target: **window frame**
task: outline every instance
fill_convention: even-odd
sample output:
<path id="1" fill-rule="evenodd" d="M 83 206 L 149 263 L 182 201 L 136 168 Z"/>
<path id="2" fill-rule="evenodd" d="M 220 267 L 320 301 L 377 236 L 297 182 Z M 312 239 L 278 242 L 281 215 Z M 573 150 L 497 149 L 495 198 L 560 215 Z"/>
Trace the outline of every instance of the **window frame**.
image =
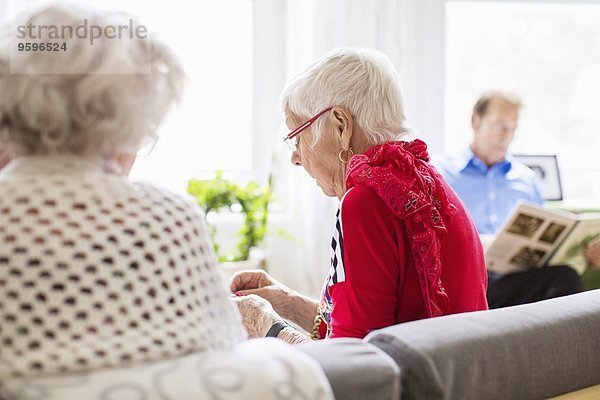
<path id="1" fill-rule="evenodd" d="M 420 0 L 415 6 L 414 16 L 416 21 L 422 21 L 423 25 L 415 29 L 414 46 L 417 50 L 413 53 L 414 61 L 412 69 L 420 72 L 414 75 L 413 90 L 418 91 L 417 105 L 422 107 L 422 111 L 418 117 L 420 127 L 427 130 L 432 129 L 433 135 L 429 140 L 431 153 L 443 153 L 448 149 L 445 125 L 446 117 L 446 41 L 446 5 L 452 2 L 493 3 L 503 3 L 498 0 Z M 511 0 L 511 3 L 531 4 L 600 5 L 600 0 Z M 590 194 L 591 198 L 581 199 L 566 199 L 565 204 L 572 200 L 574 204 L 596 202 L 600 200 L 597 191 Z M 428 117 L 437 121 L 429 122 L 423 120 Z"/>

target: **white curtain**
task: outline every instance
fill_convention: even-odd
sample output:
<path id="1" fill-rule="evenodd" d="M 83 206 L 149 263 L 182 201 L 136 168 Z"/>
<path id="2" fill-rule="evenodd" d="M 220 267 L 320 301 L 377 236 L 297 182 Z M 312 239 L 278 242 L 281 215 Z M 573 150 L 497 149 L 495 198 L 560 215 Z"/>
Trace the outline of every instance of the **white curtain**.
<path id="1" fill-rule="evenodd" d="M 310 295 L 317 296 L 329 267 L 329 248 L 338 200 L 325 197 L 315 183 L 301 168 L 293 167 L 289 161 L 290 152 L 282 147 L 281 139 L 285 131 L 279 100 L 280 94 L 287 80 L 329 50 L 341 46 L 368 47 L 381 50 L 391 58 L 402 77 L 406 100 L 408 123 L 423 131 L 429 130 L 430 120 L 438 120 L 443 125 L 443 116 L 428 117 L 427 112 L 431 98 L 422 95 L 427 90 L 435 94 L 444 79 L 433 77 L 431 81 L 422 73 L 429 63 L 439 61 L 424 50 L 419 37 L 425 35 L 430 19 L 422 17 L 440 14 L 427 9 L 434 6 L 443 8 L 443 1 L 431 0 L 253 0 L 254 6 L 253 130 L 252 153 L 252 178 L 263 183 L 272 172 L 277 184 L 277 195 L 284 207 L 271 213 L 271 232 L 284 231 L 284 237 L 272 233 L 267 240 L 269 271 L 291 287 Z M 11 18 L 27 8 L 51 2 L 48 0 L 0 0 L 0 20 Z"/>
<path id="2" fill-rule="evenodd" d="M 261 124 L 266 127 L 271 123 L 274 113 L 279 116 L 279 125 L 284 121 L 278 103 L 280 93 L 287 80 L 310 64 L 313 60 L 334 48 L 343 46 L 375 48 L 384 52 L 391 58 L 404 80 L 410 78 L 407 61 L 410 57 L 409 38 L 408 34 L 410 15 L 416 13 L 407 0 L 255 0 L 255 55 L 257 59 L 255 82 L 255 129 L 277 131 L 276 127 L 272 125 L 267 129 L 261 129 Z M 273 166 L 277 187 L 277 194 L 288 206 L 287 211 L 273 218 L 272 229 L 282 228 L 294 237 L 292 241 L 274 237 L 269 238 L 269 271 L 285 283 L 307 294 L 318 296 L 320 288 L 329 268 L 330 244 L 338 201 L 325 196 L 310 177 L 300 168 L 292 166 L 289 160 L 290 153 L 285 150 Z M 278 142 L 270 148 L 277 154 L 280 147 Z M 260 90 L 265 86 L 274 90 L 268 91 Z M 256 145 L 261 146 L 266 143 L 259 140 Z M 410 93 L 405 90 L 408 103 Z"/>

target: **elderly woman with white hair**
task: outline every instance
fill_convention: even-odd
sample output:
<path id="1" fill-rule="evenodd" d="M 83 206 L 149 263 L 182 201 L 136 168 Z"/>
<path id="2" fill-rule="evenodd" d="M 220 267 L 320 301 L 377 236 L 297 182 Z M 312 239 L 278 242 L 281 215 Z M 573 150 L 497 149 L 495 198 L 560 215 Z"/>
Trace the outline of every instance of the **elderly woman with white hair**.
<path id="1" fill-rule="evenodd" d="M 293 149 L 291 160 L 294 165 L 302 166 L 327 196 L 340 199 L 331 246 L 331 267 L 324 284 L 320 301 L 305 297 L 284 286 L 261 270 L 238 273 L 231 282 L 231 290 L 243 299 L 238 302 L 251 336 L 276 336 L 293 343 L 306 340 L 282 319 L 290 320 L 316 337 L 363 337 L 372 330 L 404 322 L 449 314 L 486 309 L 486 276 L 482 247 L 475 227 L 458 197 L 430 163 L 425 143 L 418 139 L 407 141 L 403 99 L 397 74 L 390 60 L 383 54 L 371 50 L 339 49 L 327 54 L 293 79 L 283 93 L 283 107 L 290 132 L 285 139 Z M 252 293 L 269 301 L 274 310 L 266 303 Z"/>
<path id="2" fill-rule="evenodd" d="M 112 34 L 109 25 L 129 26 L 133 18 L 125 14 L 68 6 L 48 6 L 16 22 L 28 27 L 46 27 L 43 35 L 28 39 L 30 43 L 64 43 L 67 50 L 14 52 L 9 58 L 8 31 L 0 38 L 0 148 L 8 150 L 12 161 L 0 171 L 0 399 L 107 399 L 111 398 L 198 399 L 229 397 L 275 400 L 283 390 L 299 398 L 331 399 L 329 384 L 316 363 L 282 342 L 242 343 L 247 337 L 238 312 L 218 272 L 203 215 L 197 206 L 152 185 L 130 183 L 125 177 L 139 148 L 150 142 L 169 107 L 181 94 L 184 72 L 169 49 L 159 41 L 148 37 L 96 39 L 93 45 L 76 37 L 55 38 L 47 27 L 97 26 Z"/>

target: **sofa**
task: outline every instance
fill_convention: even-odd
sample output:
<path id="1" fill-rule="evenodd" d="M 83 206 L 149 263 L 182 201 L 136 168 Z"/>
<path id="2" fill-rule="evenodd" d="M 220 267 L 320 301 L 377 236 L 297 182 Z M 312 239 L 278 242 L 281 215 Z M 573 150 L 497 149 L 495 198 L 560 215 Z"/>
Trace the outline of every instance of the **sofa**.
<path id="1" fill-rule="evenodd" d="M 401 324 L 371 332 L 364 340 L 335 339 L 325 342 L 302 345 L 301 349 L 320 364 L 329 380 L 336 399 L 491 399 L 544 399 L 587 388 L 585 395 L 577 398 L 595 399 L 600 397 L 600 386 L 600 289 L 574 295 L 523 305 L 494 310 L 459 314 Z"/>
<path id="2" fill-rule="evenodd" d="M 527 399 L 543 399 L 587 388 L 577 399 L 600 399 L 600 379 L 600 289 L 570 296 L 524 305 L 495 310 L 458 314 L 401 324 L 371 332 L 365 339 L 337 339 L 313 342 L 293 347 L 273 339 L 264 339 L 245 342 L 232 349 L 213 353 L 192 355 L 139 366 L 14 381 L 3 386 L 0 381 L 0 400 L 149 399 L 259 399 L 282 398 L 329 399 L 332 391 L 337 400 L 458 399 L 462 400 Z M 293 375 L 303 382 L 302 386 L 291 386 L 287 383 Z"/>

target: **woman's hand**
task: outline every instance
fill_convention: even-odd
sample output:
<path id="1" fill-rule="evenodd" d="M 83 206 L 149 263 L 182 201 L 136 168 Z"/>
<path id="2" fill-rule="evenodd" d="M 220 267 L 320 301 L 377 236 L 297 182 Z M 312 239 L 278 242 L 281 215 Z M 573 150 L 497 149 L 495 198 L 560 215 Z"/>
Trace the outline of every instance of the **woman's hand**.
<path id="1" fill-rule="evenodd" d="M 255 338 L 260 338 L 265 337 L 271 326 L 282 319 L 274 310 L 270 303 L 266 300 L 256 295 L 247 295 L 234 298 L 242 317 L 242 321 L 250 339 Z"/>
<path id="2" fill-rule="evenodd" d="M 303 329 L 310 332 L 312 329 L 313 321 L 317 311 L 317 302 L 298 293 L 277 281 L 263 270 L 251 270 L 236 273 L 231 279 L 230 284 L 230 291 L 239 295 L 244 295 L 255 294 L 265 299 L 270 303 L 277 314 L 286 319 L 294 322 Z"/>
<path id="3" fill-rule="evenodd" d="M 266 299 L 277 313 L 285 317 L 289 315 L 291 311 L 289 308 L 294 295 L 293 291 L 277 281 L 263 270 L 251 270 L 236 273 L 231 279 L 230 288 L 231 292 L 243 296 L 254 294 Z"/>

